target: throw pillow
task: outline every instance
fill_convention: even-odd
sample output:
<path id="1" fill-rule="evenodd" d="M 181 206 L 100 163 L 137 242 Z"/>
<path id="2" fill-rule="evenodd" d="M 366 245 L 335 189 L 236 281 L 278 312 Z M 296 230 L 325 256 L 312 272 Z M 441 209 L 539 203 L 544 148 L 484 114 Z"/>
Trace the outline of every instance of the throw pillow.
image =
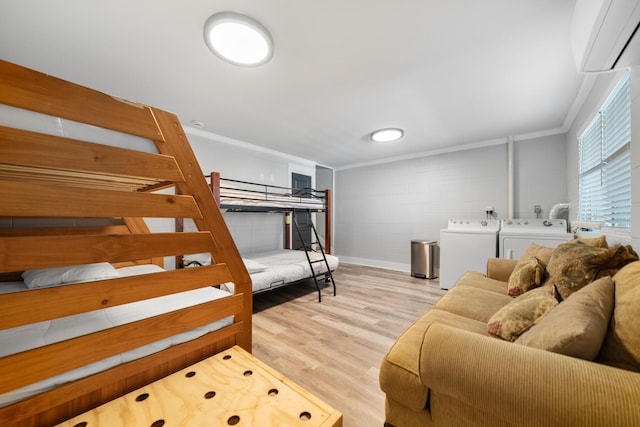
<path id="1" fill-rule="evenodd" d="M 524 345 L 587 360 L 593 360 L 597 356 L 606 335 L 614 303 L 614 285 L 611 277 L 606 276 L 591 283 L 576 292 L 568 299 L 562 302 L 537 323 L 519 337 L 515 342 Z"/>
<path id="2" fill-rule="evenodd" d="M 597 360 L 603 363 L 623 369 L 640 372 L 640 323 L 637 319 L 640 319 L 640 262 L 633 262 L 622 269 L 613 277 L 615 289 L 613 314 L 605 340 Z"/>
<path id="3" fill-rule="evenodd" d="M 541 246 L 535 243 L 531 243 L 527 248 L 523 254 L 520 259 L 522 259 L 534 256 L 542 263 L 545 268 L 549 261 L 554 250 L 554 248 L 547 247 Z"/>
<path id="4" fill-rule="evenodd" d="M 602 235 L 594 238 L 577 238 L 570 241 L 572 243 L 576 243 L 583 244 L 589 246 L 601 248 L 609 248 L 608 244 L 606 240 L 606 236 Z"/>
<path id="5" fill-rule="evenodd" d="M 547 286 L 534 289 L 519 296 L 503 307 L 490 318 L 487 327 L 488 333 L 493 336 L 509 341 L 514 341 L 522 334 L 542 318 L 558 304 L 553 287 Z"/>
<path id="6" fill-rule="evenodd" d="M 534 256 L 527 258 L 521 258 L 518 262 L 509 278 L 508 285 L 508 294 L 513 297 L 516 297 L 536 287 L 540 286 L 543 280 L 545 271 L 544 267 L 538 259 Z"/>
<path id="7" fill-rule="evenodd" d="M 608 248 L 600 248 L 575 242 L 568 242 L 560 245 L 553 251 L 552 256 L 547 266 L 547 273 L 549 277 L 547 284 L 555 285 L 562 299 L 566 299 L 573 293 L 599 277 L 607 275 L 612 275 L 629 262 L 639 259 L 637 255 L 630 246 L 623 246 L 618 245 Z"/>
<path id="8" fill-rule="evenodd" d="M 105 262 L 97 263 L 79 265 L 40 269 L 27 270 L 22 273 L 22 277 L 27 287 L 33 289 L 59 285 L 93 281 L 118 277 L 119 275 L 115 268 L 109 263 Z"/>

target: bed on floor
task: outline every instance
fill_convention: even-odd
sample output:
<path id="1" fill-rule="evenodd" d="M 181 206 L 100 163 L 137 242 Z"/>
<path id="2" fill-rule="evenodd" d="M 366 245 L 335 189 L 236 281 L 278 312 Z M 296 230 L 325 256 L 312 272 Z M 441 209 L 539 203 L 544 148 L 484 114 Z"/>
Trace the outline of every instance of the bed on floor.
<path id="1" fill-rule="evenodd" d="M 253 293 L 259 293 L 310 279 L 315 280 L 320 302 L 322 294 L 317 280 L 332 282 L 335 296 L 335 284 L 331 273 L 339 266 L 339 257 L 330 254 L 331 240 L 331 190 L 316 190 L 311 188 L 297 189 L 238 180 L 222 177 L 219 172 L 213 172 L 207 176 L 210 188 L 216 202 L 223 211 L 241 213 L 246 212 L 283 213 L 284 236 L 283 249 L 276 249 L 267 251 L 242 253 L 242 259 L 251 277 Z M 324 224 L 324 243 L 314 238 L 312 243 L 292 248 L 293 237 L 299 231 L 296 226 L 297 218 L 303 217 L 304 222 L 312 222 L 311 214 L 323 214 Z M 207 265 L 211 262 L 208 254 L 188 254 L 178 259 L 178 264 L 185 267 Z M 189 222 L 179 222 L 176 229 L 189 230 L 191 227 Z M 300 235 L 298 242 L 304 241 Z"/>
<path id="2" fill-rule="evenodd" d="M 39 426 L 56 424 L 235 345 L 251 351 L 251 281 L 176 115 L 158 109 L 120 99 L 0 60 L 0 104 L 5 108 L 0 133 L 0 357 L 0 426 Z M 199 269 L 164 269 L 164 261 L 185 253 L 207 253 L 214 262 Z M 191 232 L 149 231 L 149 221 L 174 221 L 178 218 L 190 218 L 197 229 Z M 6 117 L 27 117 L 15 126 L 6 126 Z M 23 125 L 36 123 L 35 130 Z"/>

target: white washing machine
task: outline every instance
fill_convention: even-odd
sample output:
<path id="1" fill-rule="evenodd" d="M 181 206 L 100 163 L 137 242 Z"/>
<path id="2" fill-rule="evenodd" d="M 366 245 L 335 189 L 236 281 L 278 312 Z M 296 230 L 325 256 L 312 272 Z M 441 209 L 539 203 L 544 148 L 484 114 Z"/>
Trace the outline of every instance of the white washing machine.
<path id="1" fill-rule="evenodd" d="M 558 245 L 574 238 L 573 234 L 567 232 L 567 224 L 565 219 L 502 219 L 500 228 L 499 237 L 500 258 L 519 259 L 531 243 L 535 243 L 542 246 L 550 247 L 554 247 Z"/>
<path id="2" fill-rule="evenodd" d="M 447 228 L 440 231 L 440 288 L 449 290 L 463 274 L 469 270 L 486 272 L 487 259 L 498 257 L 498 233 L 500 224 L 497 220 L 479 219 L 449 219 Z"/>

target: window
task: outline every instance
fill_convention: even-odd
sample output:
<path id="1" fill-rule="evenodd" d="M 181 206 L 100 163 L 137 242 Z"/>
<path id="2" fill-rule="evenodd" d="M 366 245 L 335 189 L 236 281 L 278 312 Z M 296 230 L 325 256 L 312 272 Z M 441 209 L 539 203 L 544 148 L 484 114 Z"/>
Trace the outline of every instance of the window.
<path id="1" fill-rule="evenodd" d="M 629 81 L 630 71 L 627 70 L 594 118 L 579 137 L 579 205 L 578 220 L 600 222 L 603 226 L 629 228 L 631 219 L 631 172 L 630 147 L 631 143 L 630 128 L 630 86 Z"/>

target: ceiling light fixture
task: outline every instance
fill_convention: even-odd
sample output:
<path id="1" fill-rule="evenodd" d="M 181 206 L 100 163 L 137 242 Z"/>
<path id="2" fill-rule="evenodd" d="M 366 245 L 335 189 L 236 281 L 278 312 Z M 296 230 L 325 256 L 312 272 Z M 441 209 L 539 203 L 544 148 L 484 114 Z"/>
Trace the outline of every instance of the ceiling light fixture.
<path id="1" fill-rule="evenodd" d="M 397 128 L 386 128 L 384 129 L 380 129 L 375 131 L 371 133 L 370 137 L 372 141 L 385 143 L 386 142 L 394 142 L 402 138 L 404 134 L 404 130 Z"/>
<path id="2" fill-rule="evenodd" d="M 261 65 L 269 61 L 273 54 L 273 41 L 267 29 L 257 21 L 250 17 L 236 12 L 219 12 L 208 18 L 204 26 L 204 37 L 206 45 L 216 55 L 225 61 L 235 65 L 246 66 L 256 66 Z"/>

